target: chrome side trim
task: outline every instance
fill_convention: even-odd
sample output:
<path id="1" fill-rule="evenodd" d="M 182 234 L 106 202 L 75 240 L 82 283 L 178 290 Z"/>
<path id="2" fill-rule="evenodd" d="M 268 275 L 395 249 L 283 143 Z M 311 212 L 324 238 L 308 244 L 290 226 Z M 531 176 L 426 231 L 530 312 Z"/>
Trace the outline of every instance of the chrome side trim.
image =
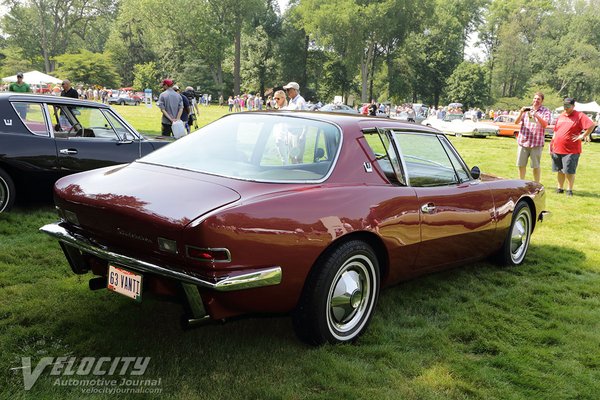
<path id="1" fill-rule="evenodd" d="M 58 223 L 42 226 L 39 230 L 68 245 L 106 260 L 140 272 L 146 272 L 183 282 L 218 291 L 232 291 L 276 285 L 281 283 L 282 277 L 281 267 L 277 266 L 270 267 L 255 271 L 231 275 L 216 282 L 211 282 L 197 277 L 188 273 L 173 270 L 104 249 L 92 243 L 82 236 L 69 231 Z"/>

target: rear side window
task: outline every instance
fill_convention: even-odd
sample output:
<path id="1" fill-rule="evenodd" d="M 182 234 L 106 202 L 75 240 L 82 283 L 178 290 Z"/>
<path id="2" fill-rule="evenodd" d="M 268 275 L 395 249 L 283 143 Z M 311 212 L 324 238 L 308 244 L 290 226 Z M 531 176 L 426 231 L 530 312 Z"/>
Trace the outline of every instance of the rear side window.
<path id="1" fill-rule="evenodd" d="M 42 136 L 49 136 L 46 121 L 46 117 L 43 108 L 43 104 L 37 103 L 17 102 L 12 103 L 12 104 L 16 112 L 28 130 L 37 135 Z"/>

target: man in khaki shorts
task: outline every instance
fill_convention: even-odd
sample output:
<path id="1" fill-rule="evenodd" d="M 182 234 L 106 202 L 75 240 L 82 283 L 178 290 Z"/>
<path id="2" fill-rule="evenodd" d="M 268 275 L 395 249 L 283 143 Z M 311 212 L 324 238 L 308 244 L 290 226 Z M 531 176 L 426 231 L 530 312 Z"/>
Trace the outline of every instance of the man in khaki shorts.
<path id="1" fill-rule="evenodd" d="M 519 173 L 520 179 L 525 179 L 528 158 L 533 172 L 534 181 L 540 182 L 540 161 L 545 138 L 544 131 L 550 121 L 551 115 L 550 110 L 542 105 L 544 98 L 543 93 L 537 92 L 534 96 L 531 106 L 522 107 L 515 122 L 517 124 L 521 124 L 520 131 L 517 140 L 518 146 L 516 166 L 519 168 Z"/>

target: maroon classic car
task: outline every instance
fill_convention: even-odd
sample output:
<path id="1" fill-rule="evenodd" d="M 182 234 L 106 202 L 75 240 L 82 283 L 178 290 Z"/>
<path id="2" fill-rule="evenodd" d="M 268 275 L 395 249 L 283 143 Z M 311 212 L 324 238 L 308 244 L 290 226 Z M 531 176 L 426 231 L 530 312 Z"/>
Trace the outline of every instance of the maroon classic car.
<path id="1" fill-rule="evenodd" d="M 187 136 L 132 163 L 85 172 L 63 178 L 55 184 L 55 200 L 61 221 L 40 228 L 58 240 L 75 274 L 93 273 L 90 289 L 106 288 L 139 301 L 149 293 L 184 297 L 189 325 L 207 319 L 221 320 L 247 313 L 291 313 L 298 337 L 312 344 L 352 342 L 365 330 L 373 314 L 380 288 L 419 275 L 494 255 L 506 265 L 522 264 L 536 223 L 546 216 L 544 187 L 534 182 L 481 176 L 478 167 L 469 168 L 443 134 L 431 128 L 386 119 L 338 114 L 298 112 L 259 112 L 228 115 Z"/>

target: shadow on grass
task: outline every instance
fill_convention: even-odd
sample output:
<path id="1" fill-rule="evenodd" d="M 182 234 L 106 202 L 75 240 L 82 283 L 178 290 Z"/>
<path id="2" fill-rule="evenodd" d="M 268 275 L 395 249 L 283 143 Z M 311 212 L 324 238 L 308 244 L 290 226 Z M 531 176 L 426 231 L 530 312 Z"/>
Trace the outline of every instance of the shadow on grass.
<path id="1" fill-rule="evenodd" d="M 167 343 L 186 343 L 183 352 L 194 352 L 199 344 L 204 343 L 208 345 L 226 342 L 230 345 L 241 346 L 251 345 L 288 346 L 301 346 L 293 334 L 290 318 L 286 316 L 251 316 L 236 318 L 225 323 L 214 322 L 188 330 L 182 330 L 180 324 L 183 308 L 180 304 L 162 301 L 149 296 L 140 305 L 116 294 L 105 291 L 91 292 L 86 288 L 89 275 L 70 278 L 76 281 L 70 289 L 60 294 L 63 300 L 58 306 L 56 322 L 59 332 L 79 332 L 76 337 L 82 336 L 94 341 L 96 350 L 111 351 L 117 340 L 140 350 L 147 346 L 155 348 L 155 334 Z M 421 277 L 383 289 L 380 295 L 380 303 L 375 312 L 377 318 L 392 318 L 388 323 L 393 323 L 396 312 L 419 311 L 426 315 L 440 309 L 443 304 L 475 301 L 481 295 L 502 291 L 509 297 L 519 296 L 531 290 L 537 285 L 565 285 L 571 280 L 580 280 L 582 274 L 592 274 L 599 278 L 598 272 L 581 269 L 586 258 L 585 253 L 566 247 L 539 245 L 532 245 L 524 265 L 507 268 L 484 262 L 464 266 Z M 452 318 L 453 311 L 451 307 L 447 309 L 447 317 Z M 51 297 L 57 294 L 47 293 Z M 41 305 L 45 302 L 39 299 Z"/>
<path id="2" fill-rule="evenodd" d="M 382 290 L 371 326 L 355 346 L 328 346 L 313 350 L 296 339 L 288 316 L 259 317 L 251 316 L 233 320 L 224 324 L 217 323 L 184 331 L 179 324 L 183 309 L 180 305 L 149 298 L 138 304 L 116 294 L 103 291 L 90 292 L 87 288 L 88 275 L 41 283 L 28 291 L 24 304 L 15 305 L 6 321 L 0 321 L 0 334 L 9 339 L 11 366 L 18 366 L 20 357 L 35 356 L 143 356 L 152 358 L 148 376 L 164 378 L 166 393 L 179 393 L 182 387 L 212 390 L 203 386 L 207 382 L 215 385 L 214 394 L 236 382 L 249 388 L 265 379 L 282 379 L 288 382 L 319 381 L 319 376 L 331 373 L 331 362 L 352 364 L 372 363 L 406 378 L 420 374 L 426 366 L 442 361 L 451 365 L 464 364 L 476 370 L 482 365 L 505 371 L 512 361 L 503 359 L 506 355 L 539 348 L 570 346 L 562 330 L 561 322 L 555 310 L 569 314 L 569 308 L 587 304 L 583 294 L 593 287 L 600 291 L 600 273 L 584 268 L 585 253 L 563 246 L 533 245 L 524 265 L 505 269 L 484 261 L 405 282 Z M 40 390 L 51 389 L 51 377 L 43 377 Z M 572 329 L 572 321 L 566 320 L 565 329 Z M 343 381 L 343 377 L 335 376 L 331 379 Z M 298 374 L 308 375 L 299 379 Z"/>

